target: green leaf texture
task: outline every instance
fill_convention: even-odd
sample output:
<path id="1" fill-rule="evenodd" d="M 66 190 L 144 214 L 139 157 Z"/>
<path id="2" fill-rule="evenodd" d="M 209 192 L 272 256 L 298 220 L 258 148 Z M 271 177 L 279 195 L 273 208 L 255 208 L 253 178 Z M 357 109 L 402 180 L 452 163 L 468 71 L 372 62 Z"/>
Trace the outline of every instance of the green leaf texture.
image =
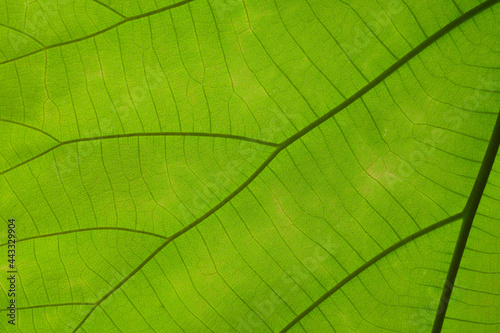
<path id="1" fill-rule="evenodd" d="M 11 0 L 0 3 L 0 218 L 16 218 L 17 250 L 17 325 L 7 324 L 7 255 L 2 257 L 1 331 L 18 332 L 498 332 L 500 300 L 500 158 L 497 152 L 500 139 L 500 3 L 490 0 L 375 0 L 353 1 L 301 0 L 185 0 L 177 3 L 171 0 Z M 0 248 L 7 254 L 7 224 L 0 230 Z"/>

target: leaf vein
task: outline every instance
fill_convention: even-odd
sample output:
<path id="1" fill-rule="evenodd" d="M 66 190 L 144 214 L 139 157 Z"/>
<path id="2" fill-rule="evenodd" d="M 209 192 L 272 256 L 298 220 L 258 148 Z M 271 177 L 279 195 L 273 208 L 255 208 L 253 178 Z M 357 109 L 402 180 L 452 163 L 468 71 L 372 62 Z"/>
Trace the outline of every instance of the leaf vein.
<path id="1" fill-rule="evenodd" d="M 186 0 L 167 6 L 145 13 L 133 16 L 131 16 L 108 27 L 95 32 L 86 36 L 67 41 L 54 44 L 46 46 L 37 50 L 24 54 L 14 58 L 0 62 L 0 65 L 7 64 L 32 55 L 54 48 L 75 43 L 95 37 L 114 29 L 128 22 L 136 20 L 153 15 L 176 8 L 187 4 L 196 0 Z M 42 45 L 44 44 L 38 43 Z"/>

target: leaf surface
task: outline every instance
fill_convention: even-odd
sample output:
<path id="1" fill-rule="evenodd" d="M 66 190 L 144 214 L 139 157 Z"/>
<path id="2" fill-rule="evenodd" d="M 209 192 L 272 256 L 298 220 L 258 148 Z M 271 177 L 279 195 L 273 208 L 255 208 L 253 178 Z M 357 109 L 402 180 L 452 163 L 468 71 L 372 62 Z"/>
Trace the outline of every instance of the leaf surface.
<path id="1" fill-rule="evenodd" d="M 2 320 L 1 327 L 9 332 L 441 332 L 496 332 L 500 327 L 499 251 L 500 167 L 497 150 L 500 140 L 499 1 L 472 1 L 284 1 L 190 0 L 180 1 L 42 0 L 35 2 L 17 0 L 4 3 L 0 15 L 0 196 L 2 220 L 16 218 L 17 252 L 17 321 L 15 327 Z M 9 303 L 8 280 L 1 278 L 2 304 Z M 7 227 L 1 229 L 1 247 L 7 251 Z M 0 266 L 7 272 L 7 258 Z"/>

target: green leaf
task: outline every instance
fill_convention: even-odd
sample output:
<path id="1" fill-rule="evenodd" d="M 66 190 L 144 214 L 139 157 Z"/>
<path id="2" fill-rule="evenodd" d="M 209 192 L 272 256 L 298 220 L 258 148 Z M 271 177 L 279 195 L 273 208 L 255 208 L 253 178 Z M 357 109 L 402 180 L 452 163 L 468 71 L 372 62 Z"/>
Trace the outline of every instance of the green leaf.
<path id="1" fill-rule="evenodd" d="M 500 328 L 499 242 L 500 200 L 500 132 L 499 1 L 433 1 L 367 0 L 362 2 L 281 0 L 269 1 L 211 0 L 202 1 L 18 0 L 3 3 L 0 13 L 0 217 L 6 222 L 0 233 L 0 247 L 8 253 L 8 219 L 15 219 L 15 274 L 5 255 L 2 263 L 2 330 L 9 332 L 438 332 L 497 332 Z M 15 297 L 9 294 L 9 275 L 16 274 Z M 8 323 L 12 298 L 16 305 L 15 325 Z"/>

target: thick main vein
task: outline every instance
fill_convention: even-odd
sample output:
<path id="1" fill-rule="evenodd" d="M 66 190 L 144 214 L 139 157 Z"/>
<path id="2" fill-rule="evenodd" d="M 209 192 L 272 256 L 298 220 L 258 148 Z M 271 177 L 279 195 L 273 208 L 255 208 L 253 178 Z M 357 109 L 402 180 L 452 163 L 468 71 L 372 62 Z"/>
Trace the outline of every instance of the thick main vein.
<path id="1" fill-rule="evenodd" d="M 296 324 L 346 284 L 380 260 L 404 245 L 430 232 L 456 221 L 462 219 L 462 224 L 443 289 L 439 305 L 437 310 L 432 332 L 437 333 L 441 332 L 442 327 L 457 274 L 460 267 L 460 262 L 464 252 L 469 233 L 472 227 L 472 223 L 475 216 L 497 153 L 500 143 L 500 110 L 492 133 L 491 138 L 471 193 L 465 207 L 461 212 L 421 230 L 394 244 L 371 259 L 351 273 L 334 286 L 298 315 L 283 328 L 279 333 L 284 333 L 288 331 Z"/>
<path id="2" fill-rule="evenodd" d="M 471 228 L 481 199 L 496 157 L 500 143 L 500 110 L 488 146 L 472 190 L 464 209 L 464 216 L 460 231 L 449 268 L 440 299 L 433 326 L 432 332 L 437 333 L 441 332 L 442 327 L 455 282 Z"/>
<path id="3" fill-rule="evenodd" d="M 336 114 L 350 105 L 375 87 L 390 75 L 396 71 L 439 39 L 454 29 L 475 16 L 499 2 L 500 0 L 488 0 L 462 15 L 445 26 L 424 41 L 415 48 L 400 59 L 361 89 L 346 100 L 307 126 L 279 144 L 266 160 L 261 164 L 251 176 L 236 189 L 215 206 L 193 222 L 171 236 L 154 251 L 140 264 L 121 281 L 98 301 L 95 304 L 74 330 L 73 332 L 77 332 L 97 307 L 122 286 L 148 263 L 170 243 L 196 226 L 216 212 L 236 196 L 258 177 L 263 170 L 270 164 L 279 153 Z M 463 213 L 459 213 L 420 231 L 400 241 L 384 251 L 379 256 L 389 251 L 390 252 L 406 243 L 401 242 L 410 241 L 421 236 L 421 235 L 454 221 L 461 217 Z M 378 255 L 368 262 L 379 260 Z M 355 271 L 367 269 L 363 265 Z M 295 323 L 301 319 L 299 318 Z"/>
<path id="4" fill-rule="evenodd" d="M 95 32 L 86 36 L 63 42 L 50 45 L 39 49 L 5 61 L 1 62 L 0 61 L 0 65 L 16 61 L 23 58 L 45 51 L 50 49 L 59 47 L 75 43 L 92 38 L 114 29 L 128 22 L 136 20 L 153 15 L 176 8 L 187 4 L 196 0 L 185 0 L 174 4 L 157 9 L 152 11 L 137 15 L 128 17 L 108 27 L 101 30 Z"/>
<path id="5" fill-rule="evenodd" d="M 238 140 L 274 147 L 278 147 L 279 144 L 263 140 L 243 136 L 220 133 L 189 132 L 157 132 L 135 133 L 121 134 L 102 136 L 76 139 L 65 141 L 60 141 L 49 134 L 31 126 L 25 125 L 27 127 L 43 132 L 58 142 L 58 144 L 34 156 L 7 169 L 0 172 L 0 176 L 41 157 L 52 151 L 65 145 L 93 141 L 114 139 L 134 137 L 144 137 L 167 136 L 197 137 L 203 137 L 220 138 Z"/>
<path id="6" fill-rule="evenodd" d="M 378 254 L 348 275 L 329 290 L 287 324 L 280 332 L 281 333 L 287 332 L 289 330 L 302 319 L 315 309 L 322 303 L 339 290 L 346 284 L 366 270 L 391 253 L 410 242 L 430 232 L 445 226 L 462 218 L 464 214 L 461 212 L 436 223 L 413 234 L 401 240 Z"/>
<path id="7" fill-rule="evenodd" d="M 14 124 L 28 128 L 39 132 L 50 138 L 55 141 L 59 143 L 62 142 L 56 138 L 49 133 L 44 131 L 40 129 L 26 124 L 11 120 L 5 119 L 0 119 L 0 122 L 5 122 Z"/>
<path id="8" fill-rule="evenodd" d="M 324 115 L 284 141 L 280 144 L 287 146 L 294 142 L 332 117 L 336 114 L 350 105 L 375 87 L 393 73 L 406 64 L 413 58 L 419 54 L 439 39 L 463 23 L 499 2 L 500 0 L 488 0 L 467 12 L 443 27 L 397 61 L 378 76 L 367 84 L 362 88 L 339 105 L 328 112 Z"/>
<path id="9" fill-rule="evenodd" d="M 20 238 L 16 239 L 16 243 L 37 239 L 44 238 L 59 236 L 70 234 L 83 232 L 100 231 L 123 231 L 133 233 L 142 234 L 158 238 L 168 239 L 168 237 L 160 234 L 134 229 L 119 227 L 91 227 L 87 228 L 83 228 L 57 232 L 46 234 L 38 235 L 24 238 Z M 10 243 L 1 243 L 0 247 L 6 246 Z"/>
<path id="10" fill-rule="evenodd" d="M 87 306 L 94 305 L 94 303 L 80 302 L 75 302 L 73 303 L 64 303 L 48 304 L 31 306 L 23 307 L 16 307 L 16 310 L 25 310 L 41 308 L 53 307 L 72 306 L 76 306 L 80 305 Z M 0 312 L 5 312 L 10 310 L 6 308 L 4 309 L 0 309 Z"/>

